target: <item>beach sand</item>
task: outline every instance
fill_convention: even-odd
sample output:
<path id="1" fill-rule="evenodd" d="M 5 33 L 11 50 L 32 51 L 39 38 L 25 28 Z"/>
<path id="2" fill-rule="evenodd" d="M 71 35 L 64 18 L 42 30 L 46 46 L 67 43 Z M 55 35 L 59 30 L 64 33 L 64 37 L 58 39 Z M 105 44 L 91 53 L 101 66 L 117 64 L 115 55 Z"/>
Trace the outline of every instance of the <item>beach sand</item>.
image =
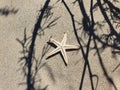
<path id="1" fill-rule="evenodd" d="M 85 62 L 82 55 L 81 50 L 82 49 L 71 51 L 67 51 L 68 61 L 69 61 L 67 67 L 65 64 L 63 59 L 59 53 L 47 59 L 46 58 L 46 54 L 50 52 L 55 49 L 54 47 L 47 43 L 51 37 L 60 42 L 63 38 L 65 31 L 67 34 L 67 44 L 75 45 L 79 45 L 77 41 L 76 37 L 74 33 L 70 15 L 69 14 L 64 5 L 60 2 L 56 3 L 57 0 L 52 0 L 49 5 L 53 7 L 51 11 L 53 14 L 49 21 L 43 25 L 43 23 L 45 20 L 44 18 L 42 24 L 44 27 L 53 20 L 57 18 L 59 18 L 53 23 L 57 23 L 50 28 L 47 28 L 43 31 L 39 32 L 40 35 L 38 35 L 35 44 L 35 56 L 39 63 L 40 59 L 42 61 L 41 62 L 39 66 L 40 67 L 35 77 L 35 90 L 40 90 L 43 88 L 47 87 L 46 90 L 79 90 L 81 79 L 83 73 L 84 65 Z M 24 38 L 24 31 L 26 27 L 26 35 L 27 37 L 31 36 L 36 22 L 40 13 L 39 12 L 45 2 L 45 0 L 0 0 L 0 8 L 7 8 L 8 10 L 12 10 L 12 9 L 16 11 L 16 13 L 10 13 L 6 14 L 0 12 L 0 90 L 25 90 L 27 86 L 26 82 L 26 78 L 24 75 L 23 66 L 24 60 L 20 62 L 20 59 L 23 55 L 22 51 L 23 49 L 21 45 L 17 40 L 23 40 Z M 100 64 L 100 62 L 99 58 L 96 53 L 96 50 L 91 50 L 88 57 L 90 66 L 93 76 L 93 83 L 95 88 L 97 84 L 97 89 L 95 90 L 115 90 L 113 86 L 109 80 L 105 77 L 105 74 Z M 117 90 L 120 90 L 120 68 L 118 68 L 113 72 L 114 68 L 118 65 L 120 60 L 119 55 L 116 55 L 116 58 L 114 58 L 111 52 L 111 48 L 107 48 L 102 52 L 100 52 L 101 57 L 106 70 L 109 76 L 114 82 L 117 88 Z M 68 5 L 72 12 L 75 16 L 74 18 L 78 21 L 82 21 L 82 15 L 78 6 L 78 4 L 73 5 L 71 0 L 65 0 L 68 4 Z M 85 72 L 83 86 L 82 90 L 92 90 L 91 85 L 88 67 L 87 68 Z M 104 19 L 100 12 L 99 8 L 98 10 L 94 16 L 96 21 L 101 21 Z M 87 13 L 90 14 L 89 12 L 90 2 L 87 1 L 89 0 L 85 0 L 85 4 Z M 43 54 L 44 47 L 48 47 L 49 48 L 44 57 L 42 57 L 42 52 Z M 33 64 L 32 72 L 35 73 L 35 68 L 36 64 L 34 61 Z M 79 36 L 85 37 L 83 33 L 82 35 L 80 30 L 78 30 Z M 87 36 L 83 41 L 87 42 L 88 38 Z M 105 31 L 101 32 L 98 28 L 99 33 L 97 34 L 101 34 Z M 92 40 L 91 45 L 92 48 L 94 44 Z M 107 26 L 103 28 L 105 30 L 109 27 Z M 98 47 L 102 45 L 98 44 Z M 77 27 L 79 28 L 78 24 Z M 85 47 L 84 50 L 86 50 Z"/>

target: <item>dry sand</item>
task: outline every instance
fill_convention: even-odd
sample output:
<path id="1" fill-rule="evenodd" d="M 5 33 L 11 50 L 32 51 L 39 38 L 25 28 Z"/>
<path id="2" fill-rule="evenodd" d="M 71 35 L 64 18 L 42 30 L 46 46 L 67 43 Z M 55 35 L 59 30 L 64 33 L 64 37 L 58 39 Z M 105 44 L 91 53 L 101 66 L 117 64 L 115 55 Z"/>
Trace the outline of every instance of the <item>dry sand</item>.
<path id="1" fill-rule="evenodd" d="M 18 39 L 22 40 L 24 36 L 24 28 L 26 28 L 27 36 L 30 36 L 33 29 L 39 13 L 40 8 L 41 8 L 45 1 L 46 0 L 0 0 L 0 8 L 2 8 L 6 7 L 10 9 L 14 8 L 14 9 L 19 11 L 15 14 L 10 14 L 6 16 L 4 15 L 0 15 L 0 90 L 24 90 L 26 89 L 26 85 L 25 83 L 26 79 L 23 74 L 22 69 L 23 66 L 18 62 L 20 58 L 22 55 L 22 53 L 20 53 L 22 50 L 21 44 L 16 41 L 17 37 Z M 81 81 L 82 73 L 84 65 L 84 61 L 80 50 L 75 50 L 77 51 L 73 51 L 67 52 L 68 57 L 69 61 L 68 66 L 65 66 L 65 65 L 62 58 L 61 58 L 60 54 L 56 54 L 56 55 L 46 60 L 46 57 L 43 57 L 42 62 L 42 63 L 46 62 L 46 64 L 41 68 L 37 74 L 36 79 L 36 83 L 35 85 L 37 89 L 38 87 L 43 88 L 47 86 L 48 86 L 47 90 L 79 90 L 79 86 Z M 53 1 L 49 4 L 54 6 L 54 7 L 51 12 L 53 12 L 53 15 L 52 20 L 56 17 L 60 17 L 56 22 L 58 23 L 57 24 L 49 29 L 46 29 L 41 37 L 38 36 L 36 43 L 35 50 L 36 48 L 36 58 L 40 58 L 42 54 L 42 50 L 49 40 L 51 36 L 58 41 L 61 41 L 65 32 L 69 33 L 68 34 L 68 38 L 67 43 L 70 44 L 78 44 L 73 31 L 71 19 L 67 11 L 64 6 L 61 2 L 55 4 L 56 0 L 51 0 Z M 114 90 L 113 86 L 107 81 L 101 68 L 99 60 L 94 50 L 90 52 L 89 58 L 90 62 L 90 66 L 93 74 L 98 76 L 99 79 L 97 89 L 95 90 Z M 119 61 L 119 55 L 117 56 L 117 60 L 116 58 L 112 58 L 112 56 L 110 48 L 108 48 L 101 54 L 103 61 L 103 62 L 108 73 L 115 83 L 116 87 L 120 90 L 120 68 L 119 68 L 114 72 L 111 71 L 118 65 Z M 82 19 L 82 16 L 80 12 L 79 13 L 79 8 L 77 4 L 76 5 L 72 5 L 72 0 L 66 0 L 73 13 L 77 16 L 74 17 L 79 21 Z M 85 79 L 83 85 L 83 89 L 81 90 L 91 90 L 91 86 L 90 81 L 88 69 L 87 70 L 85 74 Z M 95 17 L 98 21 L 103 19 L 102 15 L 99 14 L 99 10 L 98 9 L 98 13 L 95 13 Z M 89 4 L 88 0 L 85 0 L 86 5 L 86 9 L 89 15 Z M 93 78 L 94 82 L 95 87 L 97 82 L 96 78 Z M 54 49 L 52 46 L 48 52 L 52 51 Z M 37 81 L 40 79 L 42 81 Z"/>

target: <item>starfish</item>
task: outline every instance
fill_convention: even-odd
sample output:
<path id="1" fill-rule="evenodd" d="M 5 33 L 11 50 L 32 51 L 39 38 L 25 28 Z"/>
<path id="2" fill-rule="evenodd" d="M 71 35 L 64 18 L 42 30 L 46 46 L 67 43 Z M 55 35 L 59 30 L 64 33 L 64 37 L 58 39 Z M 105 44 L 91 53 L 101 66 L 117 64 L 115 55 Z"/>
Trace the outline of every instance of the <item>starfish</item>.
<path id="1" fill-rule="evenodd" d="M 62 41 L 60 42 L 57 41 L 51 38 L 50 41 L 52 43 L 56 46 L 57 46 L 53 51 L 47 54 L 47 58 L 59 52 L 61 53 L 66 64 L 67 65 L 68 64 L 68 60 L 66 52 L 66 50 L 68 50 L 73 49 L 71 50 L 75 49 L 79 49 L 81 47 L 78 45 L 68 45 L 66 44 L 67 38 L 67 33 L 64 33 L 64 36 Z"/>

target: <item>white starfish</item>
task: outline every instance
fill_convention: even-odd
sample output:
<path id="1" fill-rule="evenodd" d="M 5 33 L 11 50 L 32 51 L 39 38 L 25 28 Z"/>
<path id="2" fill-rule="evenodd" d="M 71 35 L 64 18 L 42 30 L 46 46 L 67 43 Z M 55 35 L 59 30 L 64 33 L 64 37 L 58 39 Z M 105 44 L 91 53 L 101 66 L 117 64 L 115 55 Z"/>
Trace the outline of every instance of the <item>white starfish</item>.
<path id="1" fill-rule="evenodd" d="M 57 41 L 51 38 L 50 41 L 52 43 L 56 45 L 58 47 L 51 52 L 47 54 L 47 57 L 51 56 L 59 52 L 61 53 L 63 57 L 66 64 L 68 64 L 68 60 L 66 52 L 66 50 L 73 49 L 79 49 L 80 46 L 78 45 L 68 45 L 66 44 L 67 38 L 67 33 L 65 33 L 62 41 L 61 42 L 60 44 L 58 41 Z"/>

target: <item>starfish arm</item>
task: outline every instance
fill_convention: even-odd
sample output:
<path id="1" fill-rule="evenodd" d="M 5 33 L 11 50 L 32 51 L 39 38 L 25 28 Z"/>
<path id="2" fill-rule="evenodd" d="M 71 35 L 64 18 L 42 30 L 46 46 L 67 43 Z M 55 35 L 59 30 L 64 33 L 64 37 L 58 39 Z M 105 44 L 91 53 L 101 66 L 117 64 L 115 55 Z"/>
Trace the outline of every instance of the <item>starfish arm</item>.
<path id="1" fill-rule="evenodd" d="M 78 45 L 64 45 L 64 48 L 67 49 L 79 49 L 81 47 Z"/>
<path id="2" fill-rule="evenodd" d="M 60 48 L 58 47 L 51 52 L 46 55 L 47 59 L 50 55 L 51 56 L 55 54 L 60 51 Z"/>
<path id="3" fill-rule="evenodd" d="M 79 49 L 81 47 L 78 45 L 66 45 L 67 37 L 67 33 L 65 33 L 62 41 L 61 42 L 60 44 L 58 41 L 57 41 L 51 38 L 50 41 L 52 43 L 57 46 L 57 48 L 51 52 L 46 55 L 47 57 L 47 58 L 57 53 L 58 52 L 60 52 L 61 53 L 66 64 L 68 64 L 68 59 L 66 51 L 66 49 Z"/>
<path id="4" fill-rule="evenodd" d="M 50 41 L 51 42 L 57 46 L 58 46 L 62 45 L 57 41 L 51 38 Z"/>
<path id="5" fill-rule="evenodd" d="M 62 45 L 66 45 L 65 44 L 67 40 L 67 33 L 64 33 L 64 35 L 63 39 L 61 43 Z"/>
<path id="6" fill-rule="evenodd" d="M 68 64 L 68 60 L 66 52 L 64 48 L 61 48 L 61 52 L 63 56 L 65 63 Z"/>

